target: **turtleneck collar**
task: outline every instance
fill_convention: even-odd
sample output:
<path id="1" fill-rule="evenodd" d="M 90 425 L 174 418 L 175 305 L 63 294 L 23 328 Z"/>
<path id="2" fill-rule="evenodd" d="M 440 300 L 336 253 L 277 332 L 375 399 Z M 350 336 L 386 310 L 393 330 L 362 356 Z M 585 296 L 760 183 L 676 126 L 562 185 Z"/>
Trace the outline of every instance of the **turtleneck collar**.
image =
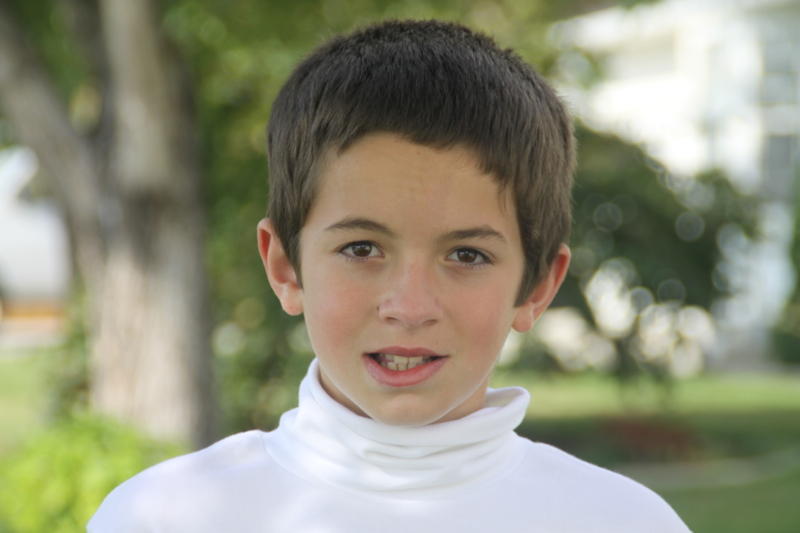
<path id="1" fill-rule="evenodd" d="M 524 389 L 516 387 L 488 391 L 484 408 L 458 420 L 418 427 L 403 427 L 389 426 L 355 414 L 331 398 L 320 385 L 318 363 L 315 359 L 300 386 L 299 407 L 283 414 L 278 431 L 265 435 L 265 443 L 269 452 L 279 464 L 303 478 L 352 491 L 379 493 L 390 493 L 394 496 L 432 496 L 443 489 L 465 488 L 500 477 L 511 471 L 521 460 L 523 451 L 513 430 L 522 421 L 530 398 Z"/>

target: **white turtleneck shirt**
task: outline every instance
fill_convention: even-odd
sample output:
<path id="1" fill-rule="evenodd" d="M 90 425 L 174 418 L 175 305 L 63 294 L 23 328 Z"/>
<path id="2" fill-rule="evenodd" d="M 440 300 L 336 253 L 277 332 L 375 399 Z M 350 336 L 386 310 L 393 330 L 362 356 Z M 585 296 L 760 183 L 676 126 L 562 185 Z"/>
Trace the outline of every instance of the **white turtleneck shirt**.
<path id="1" fill-rule="evenodd" d="M 300 387 L 299 407 L 284 414 L 277 429 L 271 432 L 251 431 L 231 436 L 206 449 L 160 463 L 123 483 L 108 496 L 87 526 L 88 533 L 403 533 L 482 532 L 571 533 L 685 533 L 689 531 L 673 511 L 657 494 L 625 477 L 587 463 L 550 446 L 518 437 L 513 430 L 522 420 L 530 397 L 523 388 L 489 389 L 484 408 L 462 419 L 420 427 L 393 427 L 357 415 L 329 397 L 320 384 L 315 360 Z"/>

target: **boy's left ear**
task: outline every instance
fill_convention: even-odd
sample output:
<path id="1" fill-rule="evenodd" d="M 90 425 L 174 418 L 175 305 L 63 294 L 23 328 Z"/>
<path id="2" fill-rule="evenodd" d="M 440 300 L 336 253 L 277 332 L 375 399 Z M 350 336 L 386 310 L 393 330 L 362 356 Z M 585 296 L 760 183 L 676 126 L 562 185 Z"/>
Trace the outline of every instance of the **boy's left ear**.
<path id="1" fill-rule="evenodd" d="M 526 301 L 517 308 L 515 318 L 512 326 L 515 331 L 522 332 L 530 330 L 536 320 L 547 308 L 558 291 L 567 273 L 571 255 L 569 248 L 563 242 L 559 248 L 557 256 L 551 265 L 547 274 L 534 289 Z"/>

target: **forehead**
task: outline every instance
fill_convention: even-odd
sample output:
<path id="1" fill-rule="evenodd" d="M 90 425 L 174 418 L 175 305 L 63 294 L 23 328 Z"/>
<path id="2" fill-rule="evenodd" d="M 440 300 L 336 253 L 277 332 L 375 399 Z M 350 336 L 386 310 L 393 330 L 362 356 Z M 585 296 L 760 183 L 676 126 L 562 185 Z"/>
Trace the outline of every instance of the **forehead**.
<path id="1" fill-rule="evenodd" d="M 331 149 L 322 162 L 316 189 L 315 200 L 309 218 L 322 209 L 355 207 L 369 211 L 371 205 L 377 213 L 387 216 L 392 212 L 409 215 L 436 212 L 443 218 L 469 209 L 474 216 L 501 215 L 514 218 L 514 204 L 509 190 L 502 191 L 494 176 L 483 171 L 476 154 L 463 144 L 443 149 L 416 144 L 392 134 L 380 133 L 365 136 L 339 154 Z"/>

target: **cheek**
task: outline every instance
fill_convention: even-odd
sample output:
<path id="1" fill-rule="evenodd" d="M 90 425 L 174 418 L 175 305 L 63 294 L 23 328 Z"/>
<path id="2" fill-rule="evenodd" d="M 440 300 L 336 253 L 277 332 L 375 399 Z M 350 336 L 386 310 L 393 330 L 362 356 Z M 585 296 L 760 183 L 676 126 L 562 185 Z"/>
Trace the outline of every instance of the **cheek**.
<path id="1" fill-rule="evenodd" d="M 461 335 L 466 338 L 473 347 L 481 349 L 475 352 L 491 358 L 496 356 L 505 341 L 512 324 L 514 315 L 513 301 L 510 295 L 505 295 L 502 287 L 488 288 L 463 299 L 456 307 L 461 318 Z"/>
<path id="2" fill-rule="evenodd" d="M 304 315 L 314 351 L 319 354 L 318 347 L 328 351 L 335 350 L 345 344 L 356 340 L 359 325 L 369 318 L 368 311 L 370 307 L 368 294 L 363 286 L 349 284 L 331 275 L 311 281 L 306 287 L 305 295 L 313 295 L 304 299 Z"/>

